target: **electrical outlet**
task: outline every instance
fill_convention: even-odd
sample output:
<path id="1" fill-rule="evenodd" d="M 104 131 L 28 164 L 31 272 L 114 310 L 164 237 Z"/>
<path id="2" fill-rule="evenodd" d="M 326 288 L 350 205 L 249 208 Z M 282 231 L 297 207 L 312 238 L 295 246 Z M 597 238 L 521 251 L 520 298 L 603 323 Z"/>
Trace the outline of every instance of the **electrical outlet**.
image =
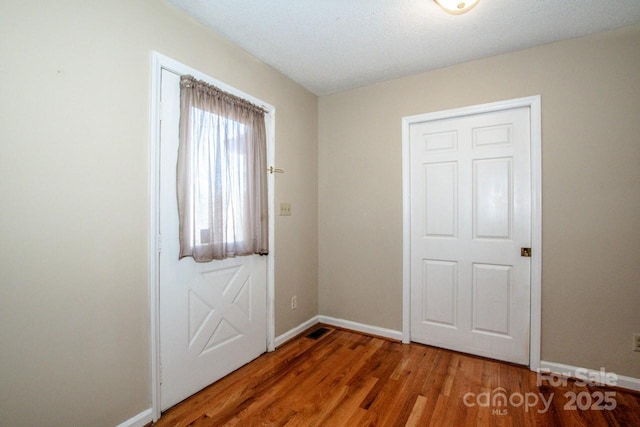
<path id="1" fill-rule="evenodd" d="M 281 204 L 280 202 L 280 211 L 279 215 L 282 216 L 291 216 L 292 212 L 291 203 L 286 202 L 282 202 Z"/>
<path id="2" fill-rule="evenodd" d="M 633 351 L 640 352 L 640 333 L 634 333 L 633 336 Z"/>
<path id="3" fill-rule="evenodd" d="M 292 296 L 291 301 L 291 308 L 292 310 L 297 308 L 297 296 Z"/>

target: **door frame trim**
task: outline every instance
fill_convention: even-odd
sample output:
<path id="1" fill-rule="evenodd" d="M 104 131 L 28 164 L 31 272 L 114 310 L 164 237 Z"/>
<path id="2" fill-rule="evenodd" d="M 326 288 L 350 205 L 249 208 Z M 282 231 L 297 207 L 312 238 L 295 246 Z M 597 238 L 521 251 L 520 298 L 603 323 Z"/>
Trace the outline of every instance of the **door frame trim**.
<path id="1" fill-rule="evenodd" d="M 161 375 L 160 360 L 160 335 L 159 288 L 160 284 L 159 265 L 159 252 L 161 244 L 159 240 L 160 160 L 159 156 L 161 107 L 161 77 L 163 69 L 180 75 L 189 74 L 262 107 L 267 111 L 265 117 L 267 144 L 267 164 L 274 164 L 275 150 L 275 107 L 259 99 L 254 97 L 155 51 L 151 51 L 150 114 L 149 163 L 149 195 L 150 199 L 148 239 L 148 274 L 150 325 L 150 348 L 152 415 L 154 423 L 161 417 L 160 395 L 161 391 L 160 384 Z M 275 347 L 275 293 L 274 289 L 275 279 L 274 265 L 275 253 L 275 220 L 274 216 L 275 197 L 274 193 L 275 183 L 273 174 L 268 174 L 269 254 L 267 258 L 267 305 L 266 309 L 267 321 L 267 351 L 273 351 Z"/>
<path id="2" fill-rule="evenodd" d="M 540 367 L 541 315 L 542 234 L 542 173 L 541 140 L 542 136 L 541 121 L 541 96 L 532 96 L 483 104 L 423 114 L 402 117 L 402 170 L 403 192 L 403 318 L 402 343 L 409 343 L 411 338 L 410 331 L 410 310 L 411 306 L 410 271 L 411 248 L 410 244 L 411 230 L 410 200 L 411 196 L 410 179 L 410 126 L 415 123 L 426 122 L 526 107 L 530 108 L 531 189 L 532 215 L 531 242 L 533 250 L 531 258 L 530 347 L 529 368 L 533 371 L 538 371 Z"/>

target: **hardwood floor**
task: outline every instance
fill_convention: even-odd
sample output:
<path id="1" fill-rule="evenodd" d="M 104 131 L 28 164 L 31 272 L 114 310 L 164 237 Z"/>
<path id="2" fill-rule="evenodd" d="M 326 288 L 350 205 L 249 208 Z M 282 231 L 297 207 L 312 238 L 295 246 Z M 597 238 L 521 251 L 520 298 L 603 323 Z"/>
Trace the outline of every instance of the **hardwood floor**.
<path id="1" fill-rule="evenodd" d="M 554 388 L 545 380 L 539 388 L 536 374 L 522 367 L 417 344 L 403 345 L 399 343 L 325 326 L 329 331 L 316 339 L 301 336 L 236 371 L 167 411 L 154 426 L 485 426 L 640 426 L 640 394 L 618 389 L 578 386 L 572 381 Z"/>

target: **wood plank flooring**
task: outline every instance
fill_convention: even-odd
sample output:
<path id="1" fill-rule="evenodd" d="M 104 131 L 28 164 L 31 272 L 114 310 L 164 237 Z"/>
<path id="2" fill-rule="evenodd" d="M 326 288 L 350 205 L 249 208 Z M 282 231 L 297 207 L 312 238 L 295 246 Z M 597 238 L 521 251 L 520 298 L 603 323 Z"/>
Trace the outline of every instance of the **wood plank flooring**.
<path id="1" fill-rule="evenodd" d="M 329 331 L 315 340 L 301 336 L 236 371 L 167 411 L 154 426 L 479 426 L 640 426 L 640 394 L 619 389 L 579 386 L 572 381 L 554 388 L 546 381 L 538 387 L 536 374 L 523 367 L 417 344 L 404 345 L 400 343 L 325 326 Z"/>

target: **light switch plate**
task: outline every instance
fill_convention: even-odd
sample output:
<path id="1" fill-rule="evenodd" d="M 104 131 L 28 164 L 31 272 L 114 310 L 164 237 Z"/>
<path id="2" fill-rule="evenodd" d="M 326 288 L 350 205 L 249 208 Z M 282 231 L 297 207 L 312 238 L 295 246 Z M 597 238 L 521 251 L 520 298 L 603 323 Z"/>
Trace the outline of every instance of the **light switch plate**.
<path id="1" fill-rule="evenodd" d="M 282 202 L 281 204 L 280 202 L 280 211 L 279 215 L 282 216 L 291 216 L 292 214 L 291 203 L 286 202 Z"/>

